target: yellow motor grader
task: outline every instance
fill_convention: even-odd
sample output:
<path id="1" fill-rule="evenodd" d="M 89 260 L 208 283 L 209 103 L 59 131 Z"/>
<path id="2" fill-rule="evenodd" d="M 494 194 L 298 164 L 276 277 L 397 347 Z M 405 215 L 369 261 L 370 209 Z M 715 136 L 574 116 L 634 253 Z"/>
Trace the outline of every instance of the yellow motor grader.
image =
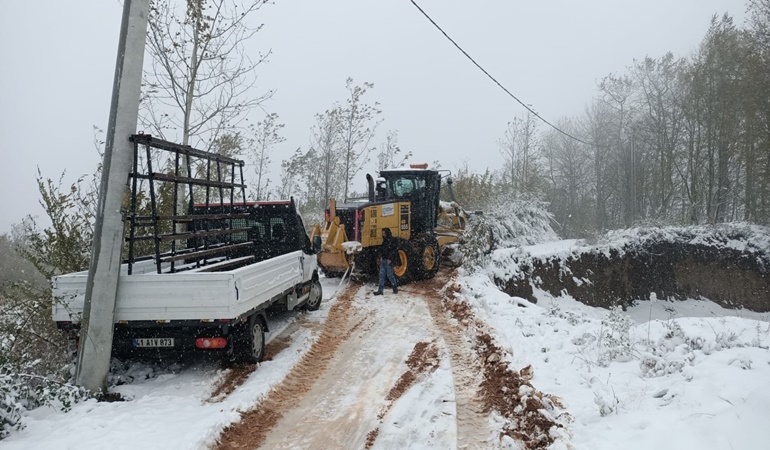
<path id="1" fill-rule="evenodd" d="M 321 235 L 322 249 L 318 256 L 318 264 L 327 276 L 338 276 L 350 270 L 354 260 L 357 268 L 370 273 L 377 273 L 377 249 L 383 242 L 382 230 L 388 227 L 399 243 L 400 261 L 394 262 L 394 271 L 400 283 L 410 280 L 432 278 L 438 271 L 444 246 L 458 241 L 466 226 L 469 215 L 455 202 L 442 202 L 439 197 L 442 179 L 441 172 L 427 169 L 427 163 L 399 169 L 382 170 L 377 180 L 367 173 L 368 198 L 362 201 L 337 204 L 334 199 L 330 199 L 323 226 L 317 224 L 311 232 L 311 241 L 315 235 Z M 446 177 L 448 187 L 451 194 L 451 178 Z"/>

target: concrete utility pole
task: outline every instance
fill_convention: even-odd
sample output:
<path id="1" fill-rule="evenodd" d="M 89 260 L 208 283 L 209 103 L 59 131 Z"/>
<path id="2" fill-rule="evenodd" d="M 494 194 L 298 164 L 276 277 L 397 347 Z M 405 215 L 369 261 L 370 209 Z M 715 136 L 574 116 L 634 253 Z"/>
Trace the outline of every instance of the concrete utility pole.
<path id="1" fill-rule="evenodd" d="M 122 203 L 133 158 L 133 145 L 128 138 L 136 132 L 149 8 L 149 0 L 124 0 L 124 6 L 116 64 L 115 74 L 97 209 L 91 262 L 87 281 L 76 377 L 77 383 L 93 392 L 106 392 L 106 380 L 109 368 L 113 335 L 115 308 L 121 261 L 121 251 L 124 229 L 121 212 Z"/>

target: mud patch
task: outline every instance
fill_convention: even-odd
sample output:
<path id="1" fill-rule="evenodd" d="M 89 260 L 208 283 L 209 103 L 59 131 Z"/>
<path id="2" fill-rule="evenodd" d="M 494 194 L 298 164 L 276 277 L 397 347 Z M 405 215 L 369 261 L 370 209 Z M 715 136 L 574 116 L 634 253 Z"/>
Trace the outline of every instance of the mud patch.
<path id="1" fill-rule="evenodd" d="M 410 387 L 414 385 L 421 375 L 431 373 L 437 369 L 440 363 L 438 346 L 433 342 L 418 342 L 409 356 L 406 361 L 408 369 L 401 375 L 394 386 L 390 390 L 385 399 L 389 402 L 379 413 L 377 417 L 381 423 L 384 418 L 392 407 L 394 402 L 400 398 Z M 374 443 L 379 433 L 379 426 L 367 434 L 365 449 L 369 449 Z"/>
<path id="2" fill-rule="evenodd" d="M 379 428 L 376 428 L 368 433 L 366 439 L 365 445 L 364 449 L 369 449 L 372 447 L 376 440 L 378 435 L 379 435 Z"/>
<path id="3" fill-rule="evenodd" d="M 444 308 L 450 313 L 452 317 L 460 323 L 466 325 L 470 323 L 470 321 L 474 316 L 472 311 L 469 305 L 463 302 L 453 301 L 445 301 L 443 304 Z M 459 292 L 459 287 L 455 282 L 446 289 L 444 296 L 446 298 L 455 298 Z"/>
<path id="4" fill-rule="evenodd" d="M 437 369 L 439 365 L 438 348 L 435 343 L 419 342 L 415 346 L 406 363 L 409 368 L 399 379 L 396 384 L 390 391 L 386 397 L 386 400 L 393 402 L 402 396 L 404 392 L 412 386 L 421 374 L 427 373 L 431 373 Z"/>
<path id="5" fill-rule="evenodd" d="M 444 301 L 447 297 L 455 297 L 459 292 L 459 286 L 455 283 L 449 283 L 449 273 L 443 270 L 434 279 L 418 285 L 435 324 L 439 330 L 448 351 L 451 367 L 455 396 L 457 435 L 457 448 L 474 449 L 485 449 L 494 448 L 493 435 L 489 419 L 489 412 L 485 407 L 480 392 L 480 388 L 483 378 L 478 356 L 469 344 L 467 326 L 472 324 L 473 314 L 467 304 L 456 302 L 448 303 Z M 456 320 L 452 322 L 448 316 Z"/>
<path id="6" fill-rule="evenodd" d="M 217 441 L 215 448 L 220 450 L 231 449 L 256 448 L 263 444 L 266 437 L 287 411 L 297 406 L 303 397 L 309 392 L 320 373 L 324 372 L 340 344 L 348 333 L 348 322 L 353 298 L 359 290 L 357 286 L 351 286 L 337 300 L 331 308 L 321 334 L 281 383 L 275 386 L 255 408 L 242 413 L 240 421 L 225 428 Z"/>
<path id="7" fill-rule="evenodd" d="M 220 379 L 216 382 L 214 390 L 207 401 L 210 403 L 220 403 L 248 378 L 251 373 L 253 373 L 257 366 L 256 364 L 233 364 L 233 366 L 226 369 Z"/>
<path id="8" fill-rule="evenodd" d="M 559 398 L 541 392 L 534 388 L 530 382 L 534 373 L 530 364 L 519 371 L 511 370 L 501 358 L 505 351 L 495 345 L 491 336 L 485 332 L 477 336 L 476 347 L 483 365 L 484 379 L 481 385 L 481 390 L 486 406 L 502 415 L 506 421 L 501 433 L 521 442 L 526 449 L 546 449 L 555 441 L 551 433 L 552 428 L 563 428 L 562 424 L 545 415 L 543 411 L 555 412 L 556 408 L 563 409 L 563 405 Z M 571 419 L 564 413 L 558 417 L 566 422 Z"/>
<path id="9" fill-rule="evenodd" d="M 284 336 L 274 339 L 266 344 L 264 357 L 263 360 L 266 361 L 270 361 L 274 359 L 277 354 L 286 349 L 291 345 L 292 341 L 291 336 Z"/>

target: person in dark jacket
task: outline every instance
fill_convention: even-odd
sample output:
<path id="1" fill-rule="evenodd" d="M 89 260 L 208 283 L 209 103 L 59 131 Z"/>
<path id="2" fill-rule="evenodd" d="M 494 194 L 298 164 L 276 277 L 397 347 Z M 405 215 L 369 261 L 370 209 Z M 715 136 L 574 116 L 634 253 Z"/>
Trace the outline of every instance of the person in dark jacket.
<path id="1" fill-rule="evenodd" d="M 379 249 L 380 264 L 379 277 L 379 285 L 378 290 L 374 292 L 374 295 L 382 295 L 383 293 L 385 279 L 386 275 L 390 281 L 393 288 L 393 293 L 398 293 L 397 281 L 394 272 L 393 263 L 400 260 L 398 252 L 398 244 L 395 238 L 393 237 L 389 228 L 383 228 L 382 232 L 383 238 L 383 243 Z"/>

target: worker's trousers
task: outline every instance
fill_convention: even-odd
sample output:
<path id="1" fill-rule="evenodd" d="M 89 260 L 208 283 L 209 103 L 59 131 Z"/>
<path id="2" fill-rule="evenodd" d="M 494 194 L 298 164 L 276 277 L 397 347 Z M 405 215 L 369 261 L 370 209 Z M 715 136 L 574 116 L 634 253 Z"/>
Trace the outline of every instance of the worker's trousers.
<path id="1" fill-rule="evenodd" d="M 387 259 L 383 258 L 380 263 L 379 278 L 379 282 L 378 291 L 383 292 L 386 275 L 394 290 L 397 288 L 397 283 L 393 268 L 392 261 Z"/>

